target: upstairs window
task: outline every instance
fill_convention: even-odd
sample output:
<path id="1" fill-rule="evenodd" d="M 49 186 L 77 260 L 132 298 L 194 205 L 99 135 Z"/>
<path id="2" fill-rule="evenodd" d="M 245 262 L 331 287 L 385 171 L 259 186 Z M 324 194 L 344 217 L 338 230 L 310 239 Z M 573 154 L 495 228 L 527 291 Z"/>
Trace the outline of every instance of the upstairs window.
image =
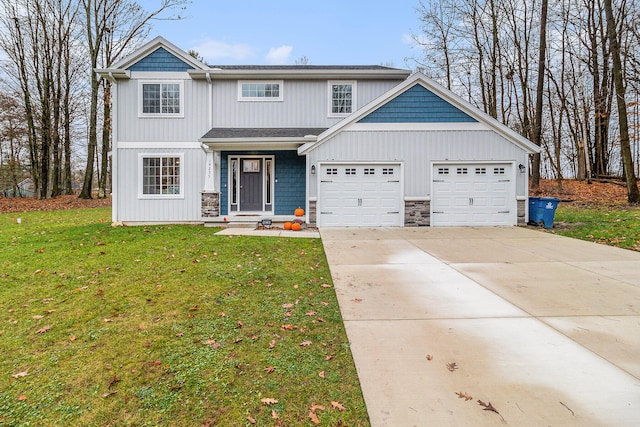
<path id="1" fill-rule="evenodd" d="M 238 100 L 243 101 L 283 101 L 283 94 L 282 90 L 283 86 L 283 81 L 238 81 Z"/>
<path id="2" fill-rule="evenodd" d="M 140 85 L 140 116 L 145 117 L 183 117 L 183 95 L 182 97 L 183 87 L 182 82 L 142 82 Z"/>
<path id="3" fill-rule="evenodd" d="M 355 82 L 338 82 L 334 81 L 329 83 L 329 116 L 336 117 L 341 117 L 352 113 L 355 109 L 356 86 Z"/>

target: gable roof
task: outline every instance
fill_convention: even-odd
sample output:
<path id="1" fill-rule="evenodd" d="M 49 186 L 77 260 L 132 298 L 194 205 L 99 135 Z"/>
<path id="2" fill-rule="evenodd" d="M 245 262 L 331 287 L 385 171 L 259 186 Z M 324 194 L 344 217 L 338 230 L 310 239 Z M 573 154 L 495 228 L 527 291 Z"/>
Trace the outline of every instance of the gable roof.
<path id="1" fill-rule="evenodd" d="M 118 61 L 109 68 L 96 70 L 97 73 L 104 77 L 112 77 L 129 78 L 132 66 L 135 72 L 135 66 L 138 62 L 146 60 L 149 64 L 157 62 L 157 58 L 161 57 L 165 60 L 169 57 L 173 57 L 175 61 L 183 64 L 181 71 L 187 68 L 194 70 L 207 70 L 209 67 L 191 56 L 183 50 L 179 48 L 162 37 L 158 36 L 137 49 L 131 54 Z M 152 57 L 151 60 L 146 58 Z"/>
<path id="2" fill-rule="evenodd" d="M 382 111 L 386 105 L 397 99 L 418 85 L 470 118 L 486 126 L 530 154 L 540 152 L 540 147 L 500 122 L 427 77 L 421 73 L 415 73 L 403 82 L 363 107 L 318 136 L 316 141 L 305 144 L 298 149 L 298 154 L 302 155 L 314 149 L 338 133 L 355 123 L 366 122 L 368 117 L 378 110 Z M 410 123 L 405 117 L 401 123 Z"/>

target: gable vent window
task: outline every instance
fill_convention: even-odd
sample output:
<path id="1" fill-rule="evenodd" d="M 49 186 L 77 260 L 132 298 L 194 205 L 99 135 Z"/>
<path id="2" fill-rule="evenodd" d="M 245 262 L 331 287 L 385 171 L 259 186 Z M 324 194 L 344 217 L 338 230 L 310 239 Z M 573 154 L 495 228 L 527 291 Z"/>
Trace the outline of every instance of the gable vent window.
<path id="1" fill-rule="evenodd" d="M 375 169 L 373 168 L 365 168 L 364 171 L 364 175 L 375 175 Z"/>
<path id="2" fill-rule="evenodd" d="M 439 167 L 438 170 L 438 175 L 449 175 L 449 168 L 441 167 Z"/>
<path id="3" fill-rule="evenodd" d="M 383 168 L 382 173 L 384 175 L 394 175 L 394 168 Z"/>
<path id="4" fill-rule="evenodd" d="M 486 175 L 486 168 L 482 167 L 484 168 L 475 168 L 475 174 L 478 175 Z"/>
<path id="5" fill-rule="evenodd" d="M 238 81 L 238 101 L 283 101 L 283 81 Z"/>
<path id="6" fill-rule="evenodd" d="M 354 168 L 346 168 L 345 171 L 345 175 L 356 175 L 356 169 Z"/>
<path id="7" fill-rule="evenodd" d="M 504 175 L 505 173 L 505 168 L 503 167 L 497 167 L 493 169 L 494 176 L 495 175 Z"/>
<path id="8" fill-rule="evenodd" d="M 183 87 L 182 82 L 144 82 L 140 84 L 140 117 L 183 117 L 183 95 L 182 97 Z"/>
<path id="9" fill-rule="evenodd" d="M 466 175 L 468 174 L 468 170 L 465 166 L 464 168 L 457 168 L 456 173 L 459 175 Z"/>

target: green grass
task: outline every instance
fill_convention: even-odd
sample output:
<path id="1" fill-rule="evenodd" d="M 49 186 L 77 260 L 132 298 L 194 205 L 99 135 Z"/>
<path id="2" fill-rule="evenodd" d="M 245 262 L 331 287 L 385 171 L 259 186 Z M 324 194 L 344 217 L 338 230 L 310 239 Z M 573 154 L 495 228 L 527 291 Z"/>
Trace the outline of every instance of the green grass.
<path id="1" fill-rule="evenodd" d="M 216 229 L 193 226 L 110 227 L 110 209 L 92 209 L 0 215 L 0 355 L 0 425 L 41 426 L 251 425 L 312 425 L 309 415 L 313 404 L 325 407 L 314 411 L 323 426 L 369 426 L 368 419 L 320 239 L 294 239 L 261 237 L 215 236 Z M 264 404 L 263 398 L 274 398 L 278 403 Z M 332 402 L 339 402 L 345 409 L 332 408 Z"/>
<path id="2" fill-rule="evenodd" d="M 640 251 L 640 207 L 633 207 L 622 205 L 612 205 L 608 206 L 598 205 L 575 205 L 560 202 L 555 214 L 555 225 L 552 231 L 557 234 L 632 250 Z"/>

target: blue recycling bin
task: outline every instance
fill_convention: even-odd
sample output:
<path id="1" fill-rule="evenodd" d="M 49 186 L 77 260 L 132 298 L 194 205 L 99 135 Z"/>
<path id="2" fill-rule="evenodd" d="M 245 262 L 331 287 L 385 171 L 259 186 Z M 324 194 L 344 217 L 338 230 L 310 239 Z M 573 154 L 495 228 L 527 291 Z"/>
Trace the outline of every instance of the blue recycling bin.
<path id="1" fill-rule="evenodd" d="M 547 229 L 553 228 L 554 218 L 557 207 L 560 200 L 556 198 L 546 197 L 529 197 L 529 223 L 537 225 L 541 224 Z"/>

